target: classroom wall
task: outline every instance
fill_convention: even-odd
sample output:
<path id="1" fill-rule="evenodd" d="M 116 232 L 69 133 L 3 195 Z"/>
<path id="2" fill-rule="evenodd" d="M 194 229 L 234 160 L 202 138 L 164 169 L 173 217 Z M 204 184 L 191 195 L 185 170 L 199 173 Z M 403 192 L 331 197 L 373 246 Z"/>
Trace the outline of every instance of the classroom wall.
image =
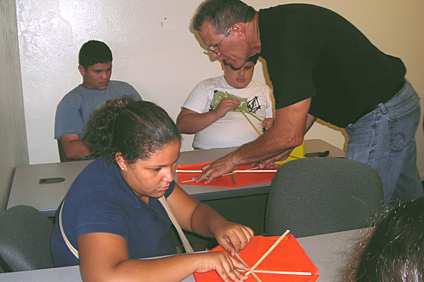
<path id="1" fill-rule="evenodd" d="M 53 137 L 55 109 L 57 104 L 66 93 L 82 81 L 77 68 L 77 57 L 80 46 L 89 39 L 96 39 L 104 41 L 111 47 L 114 57 L 112 78 L 129 82 L 138 90 L 144 99 L 153 101 L 165 108 L 173 119 L 177 118 L 180 107 L 191 90 L 200 80 L 222 74 L 219 62 L 211 62 L 208 56 L 204 55 L 198 41 L 189 29 L 190 19 L 201 0 L 152 0 L 52 0 L 48 1 L 34 0 L 17 0 L 17 9 L 20 55 L 30 164 L 58 161 L 57 145 Z M 413 84 L 422 97 L 424 97 L 424 1 L 420 0 L 399 1 L 395 0 L 311 0 L 298 2 L 317 4 L 339 12 L 363 31 L 382 51 L 402 58 L 408 69 L 407 77 Z M 340 148 L 344 148 L 346 143 L 344 131 L 321 122 L 315 125 L 306 136 L 307 139 L 320 138 Z M 417 139 L 419 158 L 418 162 L 421 175 L 424 176 L 424 137 L 421 124 Z M 259 0 L 245 0 L 257 9 L 293 1 Z M 263 64 L 259 63 L 256 68 L 254 79 L 264 82 Z M 185 135 L 182 150 L 191 150 L 191 136 Z"/>
<path id="2" fill-rule="evenodd" d="M 0 214 L 5 208 L 15 165 L 28 164 L 28 155 L 25 126 L 22 89 L 21 84 L 21 79 L 19 67 L 19 61 L 17 29 L 15 2 L 14 0 L 8 1 L 0 1 L 0 83 L 1 88 L 0 93 Z"/>

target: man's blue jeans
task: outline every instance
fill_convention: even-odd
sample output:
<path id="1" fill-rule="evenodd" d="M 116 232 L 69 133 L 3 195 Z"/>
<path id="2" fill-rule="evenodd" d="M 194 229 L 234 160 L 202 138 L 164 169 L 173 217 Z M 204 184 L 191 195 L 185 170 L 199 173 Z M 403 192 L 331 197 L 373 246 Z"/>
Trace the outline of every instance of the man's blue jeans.
<path id="1" fill-rule="evenodd" d="M 415 135 L 419 123 L 420 115 L 420 107 L 418 95 L 409 82 L 407 80 L 405 84 L 402 88 L 393 98 L 384 104 L 380 103 L 377 108 L 359 119 L 356 123 L 349 125 L 346 129 L 349 138 L 347 148 L 347 158 L 361 162 L 370 165 L 377 170 L 382 179 L 384 190 L 385 203 L 386 207 L 393 206 L 400 202 L 404 202 L 424 195 L 423 189 L 416 163 L 417 154 L 416 150 Z"/>

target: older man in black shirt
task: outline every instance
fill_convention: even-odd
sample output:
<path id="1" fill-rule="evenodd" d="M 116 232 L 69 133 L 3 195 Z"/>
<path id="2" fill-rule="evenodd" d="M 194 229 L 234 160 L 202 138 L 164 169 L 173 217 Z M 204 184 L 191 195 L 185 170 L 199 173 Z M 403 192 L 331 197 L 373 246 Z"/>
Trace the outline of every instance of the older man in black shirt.
<path id="1" fill-rule="evenodd" d="M 197 181 L 209 180 L 235 169 L 238 165 L 262 161 L 261 166 L 286 158 L 293 148 L 301 144 L 305 133 L 317 118 L 346 129 L 348 136 L 347 157 L 373 166 L 379 173 L 383 181 L 386 205 L 412 199 L 424 194 L 417 169 L 415 135 L 420 115 L 419 96 L 405 78 L 406 68 L 400 59 L 385 54 L 376 48 L 363 34 L 344 18 L 332 11 L 321 7 L 305 4 L 290 4 L 278 6 L 256 12 L 253 8 L 238 0 L 207 0 L 201 4 L 193 20 L 193 27 L 197 32 L 210 53 L 236 68 L 240 68 L 249 57 L 258 53 L 267 61 L 268 72 L 273 86 L 276 105 L 276 118 L 273 127 L 256 140 L 241 147 L 237 150 L 205 167 Z"/>

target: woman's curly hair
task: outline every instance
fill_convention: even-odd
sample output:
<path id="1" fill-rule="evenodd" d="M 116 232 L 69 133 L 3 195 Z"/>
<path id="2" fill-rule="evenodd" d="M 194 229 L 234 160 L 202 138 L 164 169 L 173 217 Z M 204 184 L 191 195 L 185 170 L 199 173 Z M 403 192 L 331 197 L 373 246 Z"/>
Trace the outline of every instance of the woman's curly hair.
<path id="1" fill-rule="evenodd" d="M 128 163 L 133 163 L 138 159 L 147 160 L 151 154 L 163 148 L 164 145 L 177 141 L 181 141 L 180 134 L 175 124 L 166 112 L 160 107 L 151 102 L 143 101 L 135 101 L 127 96 L 125 96 L 120 99 L 114 99 L 109 101 L 102 107 L 96 110 L 89 120 L 85 137 L 89 144 L 89 149 L 96 158 L 102 156 L 109 162 L 115 162 L 115 155 L 119 152 Z"/>

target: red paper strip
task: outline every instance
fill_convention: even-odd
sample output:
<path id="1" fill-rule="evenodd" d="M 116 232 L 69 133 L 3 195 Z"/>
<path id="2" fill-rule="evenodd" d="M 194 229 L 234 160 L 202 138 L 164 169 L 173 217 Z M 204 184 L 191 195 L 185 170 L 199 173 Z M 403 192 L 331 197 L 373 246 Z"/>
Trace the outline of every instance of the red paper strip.
<path id="1" fill-rule="evenodd" d="M 283 239 L 274 249 L 256 268 L 256 270 L 281 271 L 302 272 L 309 272 L 313 274 L 309 276 L 299 275 L 274 274 L 258 273 L 254 273 L 264 282 L 278 281 L 285 282 L 314 282 L 319 278 L 318 270 L 298 243 L 294 236 L 290 234 Z M 246 263 L 251 268 L 273 244 L 279 237 L 274 237 L 255 236 L 246 248 L 240 251 L 240 256 Z M 206 273 L 194 273 L 195 282 L 222 282 L 222 280 L 214 270 Z M 250 274 L 245 282 L 255 282 L 256 280 Z M 211 252 L 220 251 L 225 251 L 219 246 L 209 251 Z"/>
<path id="2" fill-rule="evenodd" d="M 259 183 L 272 181 L 272 180 L 276 172 L 246 173 L 236 173 L 229 175 L 218 177 L 214 179 L 210 183 L 206 184 L 202 182 L 196 182 L 192 181 L 188 182 L 184 182 L 190 180 L 201 173 L 194 173 L 178 172 L 178 178 L 177 183 L 187 185 L 209 186 L 222 187 L 235 187 L 250 184 Z M 207 164 L 209 164 L 212 162 L 203 162 L 205 163 L 188 164 L 182 165 L 178 165 L 178 170 L 201 170 L 202 167 Z M 250 163 L 245 165 L 240 165 L 236 170 L 247 170 L 251 169 L 252 165 Z M 233 182 L 232 177 L 233 177 L 236 184 L 235 186 Z M 262 170 L 258 168 L 254 170 Z M 264 170 L 268 170 L 266 167 Z M 274 168 L 278 169 L 279 167 Z"/>

